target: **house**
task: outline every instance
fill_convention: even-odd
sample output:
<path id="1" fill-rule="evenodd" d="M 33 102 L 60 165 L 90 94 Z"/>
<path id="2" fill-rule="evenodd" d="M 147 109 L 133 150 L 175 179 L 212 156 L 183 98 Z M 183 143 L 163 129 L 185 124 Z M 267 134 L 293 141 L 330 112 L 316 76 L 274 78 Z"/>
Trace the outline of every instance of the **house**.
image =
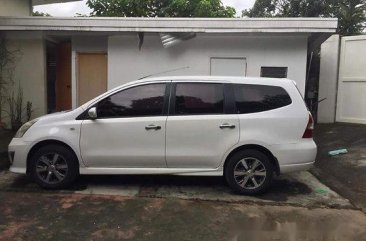
<path id="1" fill-rule="evenodd" d="M 308 53 L 323 42 L 337 30 L 337 19 L 327 18 L 239 18 L 229 19 L 179 18 L 74 18 L 2 16 L 0 20 L 0 34 L 8 39 L 12 48 L 19 49 L 22 54 L 17 64 L 14 79 L 18 80 L 24 90 L 24 99 L 32 102 L 35 108 L 34 117 L 50 112 L 74 108 L 101 93 L 114 87 L 150 74 L 160 73 L 160 75 L 223 75 L 285 77 L 295 80 L 301 93 L 305 94 Z"/>

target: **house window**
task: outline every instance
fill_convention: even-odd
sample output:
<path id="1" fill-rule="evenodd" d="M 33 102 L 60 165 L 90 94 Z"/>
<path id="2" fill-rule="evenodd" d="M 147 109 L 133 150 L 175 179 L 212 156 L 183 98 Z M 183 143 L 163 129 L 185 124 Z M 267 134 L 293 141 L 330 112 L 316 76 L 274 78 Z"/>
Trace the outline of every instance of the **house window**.
<path id="1" fill-rule="evenodd" d="M 288 67 L 261 67 L 261 77 L 281 78 L 287 78 Z"/>

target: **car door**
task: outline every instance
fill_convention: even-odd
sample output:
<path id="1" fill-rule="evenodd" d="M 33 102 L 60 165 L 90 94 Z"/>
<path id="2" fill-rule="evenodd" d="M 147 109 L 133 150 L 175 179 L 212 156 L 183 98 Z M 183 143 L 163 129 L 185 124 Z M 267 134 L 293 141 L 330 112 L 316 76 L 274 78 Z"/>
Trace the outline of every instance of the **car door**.
<path id="1" fill-rule="evenodd" d="M 97 109 L 97 118 L 94 120 L 87 119 L 82 122 L 80 142 L 80 146 L 82 157 L 88 167 L 120 167 L 124 168 L 129 167 L 166 167 L 165 154 L 165 130 L 167 116 L 166 111 L 167 96 L 169 83 L 151 83 L 137 86 L 122 90 L 105 98 L 95 105 Z"/>
<path id="2" fill-rule="evenodd" d="M 239 122 L 238 117 L 234 112 L 229 110 L 228 102 L 229 96 L 224 94 L 225 85 L 221 83 L 200 83 L 181 82 L 177 83 L 173 83 L 170 112 L 167 122 L 166 147 L 166 157 L 168 168 L 217 168 L 220 164 L 226 152 L 239 141 Z"/>

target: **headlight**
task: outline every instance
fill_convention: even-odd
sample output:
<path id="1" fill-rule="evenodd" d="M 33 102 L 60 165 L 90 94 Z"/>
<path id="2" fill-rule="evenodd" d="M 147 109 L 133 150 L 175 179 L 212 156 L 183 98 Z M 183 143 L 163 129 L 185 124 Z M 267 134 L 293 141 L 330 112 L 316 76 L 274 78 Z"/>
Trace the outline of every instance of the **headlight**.
<path id="1" fill-rule="evenodd" d="M 19 138 L 23 137 L 23 136 L 32 125 L 38 121 L 38 119 L 33 119 L 35 120 L 32 120 L 22 125 L 17 132 L 15 136 L 15 138 Z"/>

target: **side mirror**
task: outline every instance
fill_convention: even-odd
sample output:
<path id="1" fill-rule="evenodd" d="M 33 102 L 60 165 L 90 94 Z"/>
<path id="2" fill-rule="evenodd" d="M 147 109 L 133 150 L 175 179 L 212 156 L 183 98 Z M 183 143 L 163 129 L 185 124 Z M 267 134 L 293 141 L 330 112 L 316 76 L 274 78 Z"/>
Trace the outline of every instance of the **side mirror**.
<path id="1" fill-rule="evenodd" d="M 93 107 L 88 110 L 88 115 L 92 120 L 97 119 L 97 108 L 95 107 Z"/>

